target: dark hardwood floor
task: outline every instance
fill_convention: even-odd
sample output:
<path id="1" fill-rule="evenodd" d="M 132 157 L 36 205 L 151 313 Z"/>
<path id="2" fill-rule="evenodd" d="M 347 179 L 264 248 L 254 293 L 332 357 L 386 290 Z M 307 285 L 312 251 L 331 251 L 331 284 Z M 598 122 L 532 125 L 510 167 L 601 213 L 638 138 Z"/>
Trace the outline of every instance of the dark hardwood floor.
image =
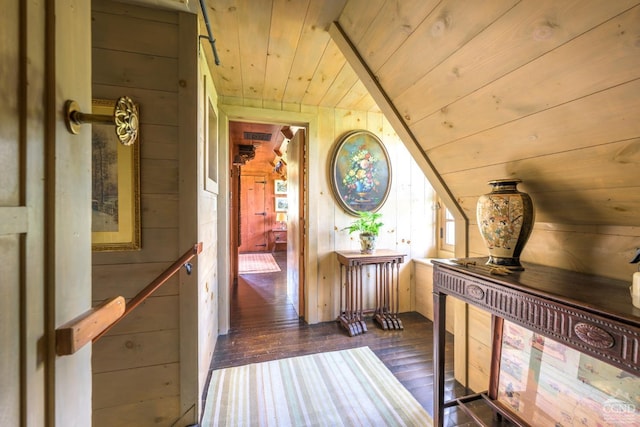
<path id="1" fill-rule="evenodd" d="M 231 326 L 229 333 L 218 338 L 211 366 L 211 370 L 308 354 L 366 346 L 370 347 L 396 377 L 413 395 L 429 413 L 433 415 L 433 339 L 432 322 L 416 312 L 400 314 L 405 330 L 397 331 L 385 331 L 376 326 L 370 318 L 367 322 L 368 332 L 351 338 L 338 323 L 333 321 L 310 325 L 299 319 L 286 294 L 286 252 L 276 252 L 275 257 L 283 271 L 276 273 L 254 274 L 241 275 L 233 290 L 230 308 Z M 453 337 L 449 335 L 446 341 L 446 399 L 469 394 L 453 377 Z M 446 426 L 466 426 L 476 425 L 462 411 L 448 409 L 445 420 Z M 489 425 L 502 425 L 492 419 L 492 413 L 486 408 L 480 408 L 479 412 Z"/>

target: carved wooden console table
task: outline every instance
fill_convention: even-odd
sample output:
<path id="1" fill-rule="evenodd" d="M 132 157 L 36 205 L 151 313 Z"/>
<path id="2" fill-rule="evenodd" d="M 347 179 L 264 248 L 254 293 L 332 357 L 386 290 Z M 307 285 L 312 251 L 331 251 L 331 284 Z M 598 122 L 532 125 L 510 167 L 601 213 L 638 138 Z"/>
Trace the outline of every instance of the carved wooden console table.
<path id="1" fill-rule="evenodd" d="M 529 341 L 535 341 L 537 336 L 541 336 L 540 340 L 549 339 L 548 347 L 555 345 L 602 362 L 626 373 L 632 380 L 632 393 L 638 390 L 640 371 L 640 309 L 633 307 L 627 282 L 537 265 L 524 263 L 525 270 L 504 275 L 493 275 L 485 265 L 487 257 L 455 260 L 434 260 L 434 426 L 442 426 L 445 407 L 460 406 L 466 413 L 465 398 L 444 402 L 445 296 L 450 295 L 492 313 L 495 327 L 489 392 L 475 395 L 487 402 L 494 410 L 517 424 L 526 425 L 530 423 L 497 400 L 499 376 L 501 372 L 499 351 L 502 344 L 502 325 L 510 324 L 512 329 L 527 331 Z M 589 383 L 589 378 L 580 377 L 576 366 L 577 388 Z M 638 419 L 638 404 L 625 415 Z M 527 347 L 523 340 L 518 340 L 518 346 Z M 534 342 L 529 351 L 538 343 Z M 587 364 L 587 369 L 594 370 Z"/>
<path id="2" fill-rule="evenodd" d="M 365 266 L 375 265 L 375 296 L 376 306 L 374 310 L 374 320 L 384 329 L 403 329 L 402 321 L 398 318 L 399 304 L 399 265 L 403 262 L 406 255 L 388 249 L 379 249 L 373 254 L 363 254 L 358 251 L 336 251 L 340 267 L 340 315 L 337 319 L 348 332 L 350 336 L 358 335 L 367 331 L 364 315 L 365 311 L 363 304 L 363 282 Z M 342 283 L 346 284 L 343 290 Z"/>

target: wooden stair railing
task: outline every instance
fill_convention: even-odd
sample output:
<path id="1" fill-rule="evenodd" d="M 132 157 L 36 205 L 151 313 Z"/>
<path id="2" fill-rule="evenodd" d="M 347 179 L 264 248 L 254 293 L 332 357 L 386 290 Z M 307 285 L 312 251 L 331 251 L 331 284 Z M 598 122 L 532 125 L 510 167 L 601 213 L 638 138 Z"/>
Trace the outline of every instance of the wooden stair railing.
<path id="1" fill-rule="evenodd" d="M 60 356 L 73 354 L 90 341 L 95 342 L 145 300 L 185 265 L 189 275 L 191 271 L 191 265 L 187 263 L 202 251 L 202 242 L 196 244 L 143 289 L 126 304 L 123 296 L 112 298 L 91 309 L 56 329 L 56 353 Z"/>

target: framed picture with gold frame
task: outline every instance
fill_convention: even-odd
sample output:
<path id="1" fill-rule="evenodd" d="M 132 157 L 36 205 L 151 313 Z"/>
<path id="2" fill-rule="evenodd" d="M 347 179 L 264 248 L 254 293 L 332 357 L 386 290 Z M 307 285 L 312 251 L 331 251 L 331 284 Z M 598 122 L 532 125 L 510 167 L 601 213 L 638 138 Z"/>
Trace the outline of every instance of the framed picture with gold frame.
<path id="1" fill-rule="evenodd" d="M 331 169 L 330 174 L 333 193 L 340 206 L 349 214 L 357 216 L 359 211 L 375 212 L 384 204 L 389 193 L 391 185 L 391 163 L 387 152 L 381 140 L 372 132 L 364 130 L 356 130 L 348 133 L 339 140 L 334 149 L 331 159 Z"/>
<path id="2" fill-rule="evenodd" d="M 137 250 L 141 248 L 140 215 L 140 186 L 139 173 L 140 133 L 133 145 L 125 146 L 118 141 L 113 125 L 103 124 L 92 124 L 92 251 L 114 251 Z M 95 98 L 92 103 L 92 114 L 112 115 L 116 101 Z"/>

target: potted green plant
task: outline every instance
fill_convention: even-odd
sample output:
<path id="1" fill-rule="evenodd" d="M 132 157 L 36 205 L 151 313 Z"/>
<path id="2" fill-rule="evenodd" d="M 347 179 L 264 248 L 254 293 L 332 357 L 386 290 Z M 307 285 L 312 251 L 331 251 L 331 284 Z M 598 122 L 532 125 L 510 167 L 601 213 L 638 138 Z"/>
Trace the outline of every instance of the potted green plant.
<path id="1" fill-rule="evenodd" d="M 380 229 L 384 224 L 379 220 L 383 215 L 379 213 L 373 212 L 358 211 L 358 219 L 352 222 L 352 224 L 342 230 L 349 230 L 349 233 L 359 232 L 361 247 L 361 253 L 366 254 L 372 254 L 375 252 L 376 240 Z"/>

